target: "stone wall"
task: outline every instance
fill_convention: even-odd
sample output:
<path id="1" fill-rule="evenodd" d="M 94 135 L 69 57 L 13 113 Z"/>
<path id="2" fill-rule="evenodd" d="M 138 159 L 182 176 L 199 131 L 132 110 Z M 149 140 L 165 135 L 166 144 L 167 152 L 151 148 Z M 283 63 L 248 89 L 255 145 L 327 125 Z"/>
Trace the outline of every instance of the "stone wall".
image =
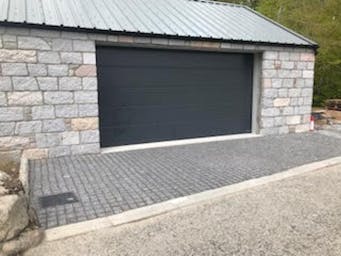
<path id="1" fill-rule="evenodd" d="M 262 68 L 262 89 L 261 100 L 260 123 L 260 133 L 265 134 L 277 134 L 309 131 L 313 91 L 314 75 L 314 66 L 315 56 L 313 52 L 266 51 L 263 53 Z"/>
<path id="2" fill-rule="evenodd" d="M 26 158 L 41 158 L 99 152 L 98 110 L 95 44 L 100 43 L 114 44 L 121 43 L 129 43 L 173 47 L 188 47 L 201 50 L 249 52 L 263 54 L 262 73 L 258 78 L 260 82 L 259 94 L 261 98 L 256 115 L 258 126 L 256 131 L 265 134 L 271 134 L 308 131 L 312 95 L 314 54 L 310 49 L 261 46 L 199 41 L 189 41 L 169 39 L 122 36 L 87 33 L 77 33 L 61 31 L 7 27 L 0 27 L 0 151 L 18 149 L 23 150 Z"/>

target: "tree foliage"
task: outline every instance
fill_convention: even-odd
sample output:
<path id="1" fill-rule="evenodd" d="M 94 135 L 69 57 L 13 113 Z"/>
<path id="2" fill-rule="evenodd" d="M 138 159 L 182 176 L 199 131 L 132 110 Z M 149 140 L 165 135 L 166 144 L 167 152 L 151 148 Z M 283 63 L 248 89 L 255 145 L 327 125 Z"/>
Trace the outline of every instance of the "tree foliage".
<path id="1" fill-rule="evenodd" d="M 315 76 L 314 105 L 322 105 L 326 99 L 335 98 L 341 98 L 341 0 L 250 0 L 232 0 L 225 2 L 230 2 L 246 4 L 272 19 L 317 42 L 319 46 L 315 69 Z"/>

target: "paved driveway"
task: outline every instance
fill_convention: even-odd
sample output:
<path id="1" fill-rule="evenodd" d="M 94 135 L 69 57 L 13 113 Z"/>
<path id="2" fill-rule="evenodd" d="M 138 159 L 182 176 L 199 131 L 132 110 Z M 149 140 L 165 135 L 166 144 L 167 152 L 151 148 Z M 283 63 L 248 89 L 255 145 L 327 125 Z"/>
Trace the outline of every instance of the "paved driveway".
<path id="1" fill-rule="evenodd" d="M 38 212 L 38 216 L 43 226 L 47 228 L 58 226 L 115 214 L 131 209 L 216 188 L 250 179 L 273 174 L 300 165 L 341 155 L 341 140 L 336 138 L 317 134 L 296 134 L 292 135 L 273 136 L 171 147 L 108 154 L 71 157 L 64 157 L 47 160 L 30 161 L 30 181 L 32 202 Z"/>
<path id="2" fill-rule="evenodd" d="M 200 256 L 224 256 L 228 255 L 245 256 L 341 256 L 341 165 L 324 169 L 246 190 L 212 202 L 179 210 L 146 220 L 118 227 L 102 229 L 94 232 L 66 239 L 46 243 L 30 252 L 24 256 L 44 256 L 47 251 L 49 256 L 112 256 L 187 256 L 191 255 Z"/>

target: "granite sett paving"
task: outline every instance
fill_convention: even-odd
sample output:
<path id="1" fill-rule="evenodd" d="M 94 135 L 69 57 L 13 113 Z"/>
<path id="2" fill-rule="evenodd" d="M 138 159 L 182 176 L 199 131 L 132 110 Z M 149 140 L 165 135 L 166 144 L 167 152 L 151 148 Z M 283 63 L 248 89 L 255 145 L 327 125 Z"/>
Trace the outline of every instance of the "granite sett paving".
<path id="1" fill-rule="evenodd" d="M 116 214 L 132 209 L 145 206 L 188 195 L 280 172 L 301 165 L 334 157 L 341 156 L 341 139 L 316 133 L 281 135 L 187 145 L 104 154 L 59 157 L 54 159 L 36 160 L 29 161 L 30 175 L 30 194 L 32 206 L 36 208 L 39 219 L 43 227 L 50 228 Z M 42 197 L 59 195 L 64 193 L 73 193 L 77 199 L 72 201 L 59 201 L 55 204 L 42 205 Z"/>

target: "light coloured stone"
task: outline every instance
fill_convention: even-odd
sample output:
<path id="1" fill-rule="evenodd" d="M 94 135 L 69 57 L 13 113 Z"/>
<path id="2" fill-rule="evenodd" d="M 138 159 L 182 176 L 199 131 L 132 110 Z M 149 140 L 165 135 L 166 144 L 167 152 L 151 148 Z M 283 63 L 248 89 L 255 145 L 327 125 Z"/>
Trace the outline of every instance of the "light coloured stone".
<path id="1" fill-rule="evenodd" d="M 30 134 L 34 133 L 41 132 L 42 128 L 42 124 L 41 121 L 25 121 L 21 122 L 18 122 L 16 125 L 15 130 L 15 134 L 20 135 Z"/>
<path id="2" fill-rule="evenodd" d="M 278 71 L 275 69 L 266 69 L 262 71 L 262 77 L 265 78 L 274 78 L 278 77 Z"/>
<path id="3" fill-rule="evenodd" d="M 292 89 L 289 89 L 289 97 L 299 97 L 301 93 L 301 89 L 294 88 L 290 88 Z"/>
<path id="4" fill-rule="evenodd" d="M 48 65 L 48 75 L 51 76 L 68 76 L 68 66 L 64 64 L 59 65 L 55 65 L 51 64 L 52 65 Z"/>
<path id="5" fill-rule="evenodd" d="M 55 107 L 46 105 L 44 106 L 36 106 L 32 107 L 32 118 L 33 120 L 46 119 L 50 119 L 55 118 L 54 108 Z"/>
<path id="6" fill-rule="evenodd" d="M 287 124 L 289 125 L 293 125 L 300 124 L 301 122 L 301 116 L 297 115 L 295 116 L 288 116 L 286 122 L 287 120 Z"/>
<path id="7" fill-rule="evenodd" d="M 79 132 L 77 131 L 70 131 L 62 133 L 62 144 L 65 145 L 75 145 L 80 143 Z"/>
<path id="8" fill-rule="evenodd" d="M 7 76 L 24 76 L 28 75 L 28 71 L 26 65 L 27 64 L 21 63 L 4 63 L 2 64 L 1 65 L 2 71 L 2 75 Z"/>
<path id="9" fill-rule="evenodd" d="M 261 101 L 262 102 L 262 106 L 266 108 L 270 107 L 271 109 L 273 106 L 273 100 L 270 98 L 265 98 L 263 97 Z"/>
<path id="10" fill-rule="evenodd" d="M 285 61 L 290 59 L 290 53 L 288 52 L 279 52 L 279 59 Z"/>
<path id="11" fill-rule="evenodd" d="M 87 131 L 81 131 L 80 134 L 80 142 L 83 144 L 90 143 L 94 143 L 99 142 L 99 131 L 97 130 L 91 130 Z"/>
<path id="12" fill-rule="evenodd" d="M 82 82 L 81 78 L 75 77 L 63 77 L 59 79 L 59 89 L 64 91 L 68 91 L 81 90 L 82 86 Z"/>
<path id="13" fill-rule="evenodd" d="M 286 69 L 293 69 L 294 67 L 294 62 L 290 61 L 282 61 L 281 66 L 281 68 Z"/>
<path id="14" fill-rule="evenodd" d="M 41 149 L 38 148 L 34 149 L 27 149 L 23 151 L 23 157 L 25 157 L 27 159 L 43 159 L 48 157 L 48 149 Z"/>
<path id="15" fill-rule="evenodd" d="M 24 119 L 24 112 L 22 107 L 0 107 L 0 118 L 1 122 L 15 121 L 19 121 Z"/>
<path id="16" fill-rule="evenodd" d="M 50 120 L 44 120 L 43 123 L 43 132 L 61 132 L 66 130 L 66 128 L 65 124 L 64 119 L 52 119 Z"/>
<path id="17" fill-rule="evenodd" d="M 284 109 L 283 107 L 283 111 L 282 114 L 285 115 L 293 115 L 294 113 L 294 108 L 292 107 L 285 107 Z"/>
<path id="18" fill-rule="evenodd" d="M 37 78 L 40 90 L 45 91 L 51 91 L 58 90 L 58 82 L 57 78 L 53 77 L 40 77 L 38 78 Z"/>
<path id="19" fill-rule="evenodd" d="M 46 76 L 47 74 L 47 66 L 43 64 L 28 64 L 28 69 L 30 77 L 31 76 Z"/>
<path id="20" fill-rule="evenodd" d="M 310 97 L 304 97 L 303 100 L 303 104 L 306 105 L 311 106 L 312 104 L 313 98 L 312 100 L 312 95 L 308 96 Z"/>
<path id="21" fill-rule="evenodd" d="M 34 29 L 30 29 L 30 35 L 33 36 L 47 38 L 56 38 L 60 37 L 60 31 L 58 30 L 52 30 Z"/>
<path id="22" fill-rule="evenodd" d="M 267 51 L 263 53 L 263 59 L 266 60 L 274 60 L 278 59 L 278 52 L 274 51 Z"/>
<path id="23" fill-rule="evenodd" d="M 71 155 L 71 150 L 70 146 L 58 146 L 56 147 L 50 148 L 48 153 L 50 158 L 59 157 L 69 155 Z"/>
<path id="24" fill-rule="evenodd" d="M 10 91 L 12 90 L 12 86 L 11 79 L 10 77 L 6 77 L 0 76 L 0 91 Z"/>
<path id="25" fill-rule="evenodd" d="M 58 91 L 54 92 L 50 91 L 51 92 L 44 92 L 44 102 L 47 104 L 66 104 L 73 103 L 73 94 L 72 92 Z"/>
<path id="26" fill-rule="evenodd" d="M 42 51 L 38 52 L 38 59 L 39 63 L 50 64 L 57 64 L 61 63 L 60 57 L 58 52 L 48 51 Z"/>
<path id="27" fill-rule="evenodd" d="M 89 39 L 97 41 L 107 41 L 107 35 L 105 34 L 89 33 L 88 36 Z"/>
<path id="28" fill-rule="evenodd" d="M 310 70 L 303 70 L 303 78 L 314 78 L 314 71 Z"/>
<path id="29" fill-rule="evenodd" d="M 8 93 L 8 104 L 11 105 L 29 106 L 34 105 L 39 105 L 43 103 L 42 93 L 40 92 L 10 92 L 12 93 Z"/>
<path id="30" fill-rule="evenodd" d="M 314 62 L 315 60 L 315 54 L 313 53 L 301 53 L 300 58 L 301 62 L 302 61 Z"/>
<path id="31" fill-rule="evenodd" d="M 37 61 L 36 52 L 37 51 L 23 50 L 18 50 L 4 49 L 0 49 L 0 62 L 19 62 L 30 63 L 35 62 Z"/>
<path id="32" fill-rule="evenodd" d="M 0 92 L 0 106 L 6 106 L 7 104 L 7 100 L 6 93 L 4 92 Z"/>
<path id="33" fill-rule="evenodd" d="M 82 78 L 83 91 L 84 90 L 97 90 L 97 78 L 95 77 L 86 77 Z"/>
<path id="34" fill-rule="evenodd" d="M 95 46 L 94 41 L 80 40 L 73 40 L 73 51 L 86 52 L 95 52 Z"/>
<path id="35" fill-rule="evenodd" d="M 29 217 L 27 211 L 28 205 L 27 200 L 25 196 L 11 195 L 8 195 L 0 197 L 0 241 L 6 241 L 11 239 L 17 236 L 21 231 L 25 229 L 29 222 Z"/>
<path id="36" fill-rule="evenodd" d="M 264 89 L 263 93 L 263 97 L 269 98 L 273 98 L 277 96 L 278 90 L 276 89 Z"/>
<path id="37" fill-rule="evenodd" d="M 46 50 L 50 50 L 51 48 L 47 41 L 42 38 L 34 37 L 25 37 L 19 36 L 18 39 L 18 47 L 22 49 L 29 49 Z"/>
<path id="38" fill-rule="evenodd" d="M 134 41 L 134 37 L 130 36 L 123 35 L 119 35 L 118 38 L 118 42 L 127 43 L 133 43 Z"/>
<path id="39" fill-rule="evenodd" d="M 61 52 L 62 51 L 72 51 L 72 40 L 68 39 L 64 39 L 58 38 L 52 40 L 52 50 Z"/>
<path id="40" fill-rule="evenodd" d="M 12 80 L 14 90 L 19 91 L 34 91 L 38 90 L 38 84 L 35 78 L 33 77 L 13 77 Z"/>
<path id="41" fill-rule="evenodd" d="M 290 52 L 290 57 L 288 58 L 292 61 L 299 61 L 300 59 L 300 53 L 298 52 Z"/>
<path id="42" fill-rule="evenodd" d="M 295 132 L 298 133 L 308 132 L 310 129 L 310 125 L 308 124 L 303 124 L 301 125 L 297 125 L 295 128 Z"/>
<path id="43" fill-rule="evenodd" d="M 61 143 L 61 135 L 58 133 L 37 133 L 35 137 L 37 145 L 40 148 L 48 148 L 60 145 Z"/>
<path id="44" fill-rule="evenodd" d="M 98 100 L 97 91 L 76 91 L 75 94 L 75 102 L 78 103 L 97 103 Z"/>
<path id="45" fill-rule="evenodd" d="M 81 64 L 82 62 L 82 54 L 77 52 L 62 52 L 61 55 L 61 61 L 62 63 L 71 64 Z"/>
<path id="46" fill-rule="evenodd" d="M 86 64 L 96 64 L 96 57 L 95 53 L 89 53 L 85 52 L 87 53 L 83 53 L 83 63 Z"/>
<path id="47" fill-rule="evenodd" d="M 288 97 L 288 89 L 284 88 L 280 88 L 278 91 L 278 97 L 284 97 L 282 98 Z"/>
<path id="48" fill-rule="evenodd" d="M 311 97 L 313 93 L 313 88 L 303 88 L 301 94 L 303 97 Z"/>
<path id="49" fill-rule="evenodd" d="M 262 81 L 263 88 L 271 88 L 272 86 L 272 80 L 268 78 L 262 79 L 263 83 Z"/>
<path id="50" fill-rule="evenodd" d="M 13 122 L 0 122 L 0 136 L 9 136 L 14 134 L 15 123 Z"/>
<path id="51" fill-rule="evenodd" d="M 262 118 L 262 122 L 261 123 L 263 124 L 261 124 L 263 128 L 267 128 L 275 126 L 274 125 L 274 118 Z"/>
<path id="52" fill-rule="evenodd" d="M 80 104 L 78 108 L 80 118 L 81 117 L 94 117 L 98 116 L 98 104 Z"/>
<path id="53" fill-rule="evenodd" d="M 94 144 L 90 144 L 72 145 L 71 147 L 71 151 L 73 155 L 84 154 L 88 154 L 99 153 L 100 151 L 99 143 L 92 143 Z"/>
<path id="54" fill-rule="evenodd" d="M 71 126 L 72 130 L 76 131 L 87 130 L 94 130 L 98 129 L 98 117 L 90 117 L 86 118 L 79 118 L 71 119 Z"/>
<path id="55" fill-rule="evenodd" d="M 59 117 L 69 118 L 73 117 L 77 117 L 78 115 L 78 106 L 73 104 L 71 105 L 57 105 L 55 106 L 56 112 L 56 116 Z"/>
<path id="56" fill-rule="evenodd" d="M 262 64 L 262 68 L 265 69 L 275 69 L 275 64 L 274 60 L 264 60 Z"/>
<path id="57" fill-rule="evenodd" d="M 307 79 L 304 79 L 304 86 L 307 87 L 312 88 L 314 85 L 314 79 L 309 79 L 311 78 Z"/>
<path id="58" fill-rule="evenodd" d="M 275 99 L 273 103 L 274 105 L 274 107 L 281 107 L 288 106 L 290 102 L 290 98 L 278 98 L 276 99 Z"/>
<path id="59" fill-rule="evenodd" d="M 278 133 L 281 134 L 288 134 L 289 132 L 289 127 L 287 126 L 283 126 L 279 128 Z"/>
<path id="60" fill-rule="evenodd" d="M 0 137 L 0 148 L 3 150 L 13 149 L 16 148 L 21 149 L 25 147 L 30 144 L 30 140 L 28 137 L 16 136 L 10 136 L 6 137 Z"/>
<path id="61" fill-rule="evenodd" d="M 83 39 L 83 40 L 88 38 L 88 35 L 85 33 L 72 32 L 62 31 L 61 36 L 61 38 L 72 39 Z"/>
<path id="62" fill-rule="evenodd" d="M 95 77 L 97 75 L 96 70 L 96 66 L 94 65 L 80 65 L 75 71 L 75 75 L 79 77 Z"/>
<path id="63" fill-rule="evenodd" d="M 275 88 L 281 88 L 282 87 L 283 79 L 271 79 L 272 87 Z"/>
<path id="64" fill-rule="evenodd" d="M 280 112 L 278 108 L 265 108 L 267 109 L 262 109 L 262 113 L 261 111 L 262 116 L 267 117 L 272 117 L 277 116 L 281 113 Z"/>

